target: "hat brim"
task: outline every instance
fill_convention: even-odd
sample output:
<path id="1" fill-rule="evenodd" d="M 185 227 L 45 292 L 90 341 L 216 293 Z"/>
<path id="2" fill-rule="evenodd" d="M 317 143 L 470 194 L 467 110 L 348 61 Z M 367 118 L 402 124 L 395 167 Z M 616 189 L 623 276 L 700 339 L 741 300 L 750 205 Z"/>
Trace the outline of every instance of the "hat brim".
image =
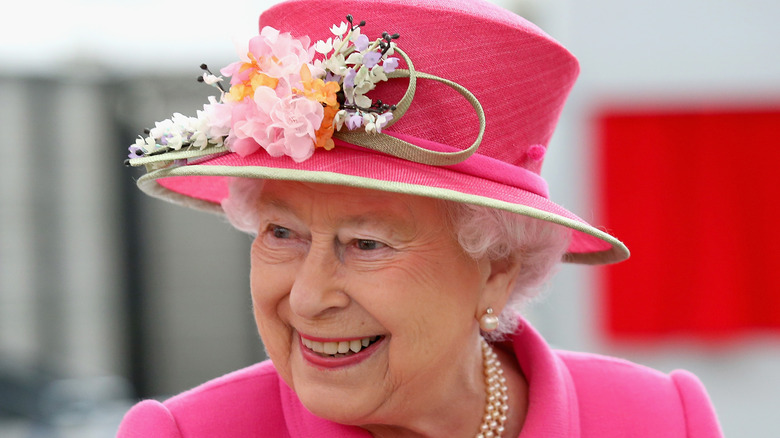
<path id="1" fill-rule="evenodd" d="M 266 154 L 255 154 L 245 157 L 230 153 L 183 166 L 172 166 L 147 173 L 137 180 L 139 188 L 149 195 L 187 207 L 222 214 L 221 201 L 228 196 L 228 182 L 230 177 L 283 180 L 339 185 L 421 196 L 500 209 L 565 226 L 573 231 L 569 248 L 563 261 L 584 264 L 605 264 L 619 262 L 629 257 L 629 252 L 625 245 L 613 236 L 593 226 L 545 197 L 511 185 L 466 174 L 444 167 L 430 167 L 377 153 L 336 146 L 332 151 L 317 150 L 311 158 L 299 164 L 288 157 L 272 157 Z"/>

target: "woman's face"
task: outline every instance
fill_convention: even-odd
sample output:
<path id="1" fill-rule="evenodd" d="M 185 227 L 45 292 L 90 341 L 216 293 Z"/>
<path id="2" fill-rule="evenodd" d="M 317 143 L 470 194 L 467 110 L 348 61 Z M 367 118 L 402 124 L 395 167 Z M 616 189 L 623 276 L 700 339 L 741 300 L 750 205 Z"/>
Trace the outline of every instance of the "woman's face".
<path id="1" fill-rule="evenodd" d="M 441 204 L 426 198 L 347 187 L 279 181 L 267 181 L 257 206 L 260 220 L 259 233 L 252 247 L 251 287 L 256 322 L 269 355 L 283 379 L 295 391 L 305 406 L 316 415 L 345 424 L 391 423 L 393 415 L 401 415 L 448 391 L 447 386 L 470 377 L 481 365 L 477 343 L 479 333 L 476 319 L 489 284 L 490 262 L 474 260 L 465 254 L 455 239 Z"/>

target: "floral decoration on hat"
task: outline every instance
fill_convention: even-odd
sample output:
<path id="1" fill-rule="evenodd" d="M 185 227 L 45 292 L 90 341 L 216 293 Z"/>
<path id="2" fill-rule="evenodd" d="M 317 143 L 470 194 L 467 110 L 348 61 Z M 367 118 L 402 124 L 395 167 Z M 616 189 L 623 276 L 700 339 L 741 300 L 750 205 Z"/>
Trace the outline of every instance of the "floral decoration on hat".
<path id="1" fill-rule="evenodd" d="M 372 42 L 360 32 L 366 21 L 355 24 L 351 15 L 346 16 L 347 21 L 331 27 L 334 37 L 311 45 L 308 37 L 295 38 L 270 26 L 264 27 L 259 35 L 249 40 L 246 46 L 239 48 L 239 60 L 220 70 L 221 75 L 230 76 L 230 87 L 226 90 L 222 84 L 223 77 L 212 74 L 205 64 L 200 67 L 205 71 L 197 80 L 218 88 L 221 92 L 219 99 L 212 96 L 195 118 L 176 113 L 169 119 L 158 122 L 131 146 L 129 159 L 183 150 L 203 150 L 209 147 L 223 147 L 244 157 L 257 152 L 261 147 L 270 155 L 276 157 L 286 155 L 299 162 L 309 159 L 317 146 L 329 150 L 334 147 L 333 133 L 344 128 L 378 134 L 393 117 L 394 106 L 379 101 L 373 102 L 366 94 L 398 67 L 399 59 L 393 56 L 399 34 L 384 33 L 382 37 Z"/>

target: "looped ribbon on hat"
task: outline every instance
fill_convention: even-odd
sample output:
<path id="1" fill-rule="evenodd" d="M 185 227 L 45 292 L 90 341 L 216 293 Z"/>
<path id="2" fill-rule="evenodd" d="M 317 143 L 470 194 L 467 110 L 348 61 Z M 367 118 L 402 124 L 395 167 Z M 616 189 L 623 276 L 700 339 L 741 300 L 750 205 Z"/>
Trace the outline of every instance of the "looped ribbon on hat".
<path id="1" fill-rule="evenodd" d="M 387 128 L 400 119 L 408 109 L 412 102 L 416 89 L 416 83 L 418 78 L 438 81 L 452 88 L 462 95 L 474 108 L 478 117 L 480 126 L 478 136 L 472 145 L 466 149 L 454 152 L 443 152 L 429 150 L 386 134 L 355 131 L 335 132 L 334 137 L 352 144 L 417 163 L 435 166 L 442 166 L 456 164 L 465 160 L 475 153 L 482 140 L 486 126 L 484 110 L 475 96 L 467 89 L 461 85 L 449 80 L 433 75 L 416 71 L 412 62 L 408 55 L 396 46 L 395 50 L 406 62 L 409 69 L 397 69 L 391 73 L 387 74 L 388 78 L 409 78 L 409 84 L 405 93 L 393 112 L 393 119 L 384 127 Z"/>

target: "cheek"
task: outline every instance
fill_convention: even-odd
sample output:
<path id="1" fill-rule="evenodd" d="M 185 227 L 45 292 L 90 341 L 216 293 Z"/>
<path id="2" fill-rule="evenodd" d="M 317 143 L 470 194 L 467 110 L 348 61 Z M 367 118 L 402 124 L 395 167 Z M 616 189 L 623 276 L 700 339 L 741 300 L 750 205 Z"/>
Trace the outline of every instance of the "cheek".
<path id="1" fill-rule="evenodd" d="M 250 284 L 252 297 L 256 317 L 261 313 L 267 317 L 272 316 L 276 313 L 275 309 L 276 305 L 288 295 L 294 280 L 294 275 L 296 268 L 293 263 L 272 263 L 267 260 L 261 254 L 261 250 L 256 249 L 256 243 L 252 250 L 250 261 L 251 263 Z"/>
<path id="2" fill-rule="evenodd" d="M 354 298 L 360 295 L 359 303 L 389 331 L 403 333 L 405 337 L 419 343 L 436 342 L 438 334 L 471 327 L 479 299 L 479 291 L 481 287 L 480 276 L 475 263 L 469 261 L 460 263 L 452 259 L 433 262 L 431 258 L 423 257 L 413 257 L 385 270 L 362 276 L 351 284 Z M 368 292 L 354 295 L 356 290 Z"/>
<path id="3" fill-rule="evenodd" d="M 284 309 L 292 282 L 290 273 L 295 273 L 293 269 L 278 265 L 267 265 L 253 256 L 251 262 L 251 271 L 250 282 L 254 316 L 260 335 L 268 353 L 275 363 L 285 363 L 290 353 L 291 331 L 284 317 Z"/>
<path id="4" fill-rule="evenodd" d="M 412 298 L 441 305 L 445 307 L 461 307 L 476 304 L 480 291 L 484 285 L 476 262 L 458 255 L 444 257 L 434 254 L 429 257 L 414 257 L 402 266 L 397 267 L 397 271 L 392 276 L 395 282 L 407 284 L 407 286 L 401 289 L 415 294 Z"/>

